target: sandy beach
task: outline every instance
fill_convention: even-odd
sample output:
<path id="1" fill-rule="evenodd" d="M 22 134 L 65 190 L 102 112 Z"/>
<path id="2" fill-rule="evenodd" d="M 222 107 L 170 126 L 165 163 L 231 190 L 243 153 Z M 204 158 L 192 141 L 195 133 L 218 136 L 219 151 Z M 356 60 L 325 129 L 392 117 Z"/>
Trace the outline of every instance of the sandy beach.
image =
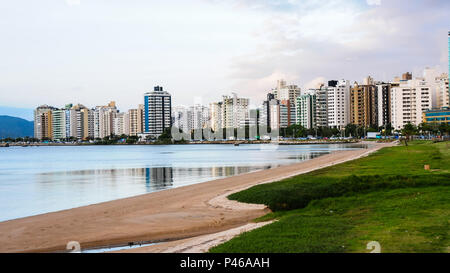
<path id="1" fill-rule="evenodd" d="M 0 223 L 0 252 L 43 252 L 64 251 L 69 241 L 79 241 L 83 249 L 113 245 L 122 245 L 131 242 L 169 242 L 143 248 L 129 250 L 135 252 L 202 252 L 212 246 L 211 241 L 217 233 L 221 236 L 217 243 L 230 239 L 241 232 L 255 227 L 252 220 L 268 213 L 269 209 L 262 205 L 251 205 L 230 201 L 226 197 L 230 194 L 258 184 L 278 181 L 282 179 L 365 156 L 381 148 L 394 145 L 392 143 L 382 144 L 371 143 L 371 148 L 351 151 L 340 151 L 325 155 L 308 161 L 280 167 L 168 190 L 67 210 L 8 221 Z"/>

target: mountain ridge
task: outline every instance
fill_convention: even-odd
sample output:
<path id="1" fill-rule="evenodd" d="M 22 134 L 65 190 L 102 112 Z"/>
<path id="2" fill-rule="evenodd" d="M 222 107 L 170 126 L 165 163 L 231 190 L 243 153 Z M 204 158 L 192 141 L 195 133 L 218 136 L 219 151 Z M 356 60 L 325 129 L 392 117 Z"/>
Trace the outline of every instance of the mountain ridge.
<path id="1" fill-rule="evenodd" d="M 30 121 L 17 117 L 6 115 L 0 115 L 0 138 L 9 138 L 30 137 L 34 137 L 34 122 Z"/>

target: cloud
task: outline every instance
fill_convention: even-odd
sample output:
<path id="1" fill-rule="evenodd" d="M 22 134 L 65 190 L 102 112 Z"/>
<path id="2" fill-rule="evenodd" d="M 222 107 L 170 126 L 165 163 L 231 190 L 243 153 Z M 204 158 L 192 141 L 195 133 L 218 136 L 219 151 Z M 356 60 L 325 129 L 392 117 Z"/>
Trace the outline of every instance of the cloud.
<path id="1" fill-rule="evenodd" d="M 66 4 L 70 6 L 80 5 L 81 4 L 81 0 L 65 0 Z"/>
<path id="2" fill-rule="evenodd" d="M 261 88 L 265 89 L 275 86 L 276 80 L 263 87 L 260 85 L 275 74 L 282 75 L 288 74 L 294 82 L 306 89 L 316 84 L 318 80 L 345 79 L 352 81 L 360 81 L 369 74 L 379 80 L 390 80 L 395 76 L 418 67 L 433 66 L 440 64 L 444 67 L 447 45 L 446 40 L 447 34 L 446 29 L 450 14 L 449 1 L 415 1 L 399 0 L 384 2 L 382 6 L 380 1 L 368 1 L 369 7 L 358 5 L 351 1 L 332 0 L 322 5 L 323 1 L 309 1 L 302 2 L 310 9 L 300 8 L 268 16 L 258 32 L 261 45 L 253 52 L 234 58 L 231 77 L 239 80 L 235 86 L 246 86 L 246 93 L 261 99 Z M 250 82 L 259 82 L 254 87 Z"/>
<path id="3" fill-rule="evenodd" d="M 367 4 L 371 6 L 377 5 L 377 6 L 381 5 L 381 0 L 366 0 Z"/>
<path id="4" fill-rule="evenodd" d="M 314 89 L 319 88 L 321 84 L 325 84 L 327 83 L 327 79 L 324 77 L 318 77 L 305 84 L 304 87 L 305 90 L 303 90 L 304 92 L 309 89 Z"/>
<path id="5" fill-rule="evenodd" d="M 203 96 L 204 103 L 220 99 L 222 94 L 236 92 L 251 99 L 252 104 L 258 104 L 282 77 L 290 84 L 296 84 L 304 88 L 311 86 L 319 76 L 324 80 L 343 79 L 360 81 L 369 74 L 379 80 L 389 80 L 403 72 L 420 70 L 427 66 L 447 67 L 448 53 L 447 35 L 450 12 L 450 0 L 392 0 L 388 1 L 346 0 L 225 0 L 121 1 L 91 1 L 76 12 L 67 6 L 76 7 L 82 5 L 80 0 L 57 1 L 53 0 L 27 1 L 28 9 L 23 9 L 23 1 L 4 1 L 0 10 L 0 32 L 4 38 L 0 44 L 0 73 L 3 77 L 0 82 L 0 100 L 3 104 L 32 107 L 45 103 L 61 106 L 69 102 L 80 102 L 91 107 L 113 99 L 122 107 L 135 107 L 142 102 L 142 93 L 157 85 L 162 85 L 173 94 L 174 103 L 193 104 L 192 96 Z M 83 86 L 82 90 L 72 91 L 72 86 Z"/>

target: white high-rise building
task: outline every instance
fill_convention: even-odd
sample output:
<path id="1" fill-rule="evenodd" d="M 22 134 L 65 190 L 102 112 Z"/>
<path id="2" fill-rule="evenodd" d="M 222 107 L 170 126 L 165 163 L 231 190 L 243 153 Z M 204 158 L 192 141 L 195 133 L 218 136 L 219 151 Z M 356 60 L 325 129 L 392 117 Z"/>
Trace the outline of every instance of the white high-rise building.
<path id="1" fill-rule="evenodd" d="M 190 119 L 190 114 L 188 108 L 184 106 L 176 106 L 174 107 L 173 108 L 172 114 L 173 122 L 173 126 L 181 130 L 185 133 L 189 133 L 191 132 Z"/>
<path id="2" fill-rule="evenodd" d="M 277 85 L 278 86 L 271 91 L 274 95 L 276 99 L 282 102 L 288 108 L 289 114 L 288 126 L 296 123 L 296 113 L 297 115 L 296 106 L 296 101 L 297 97 L 301 95 L 301 89 L 296 85 L 287 85 L 285 81 L 283 80 L 278 80 Z"/>
<path id="3" fill-rule="evenodd" d="M 196 129 L 201 129 L 206 128 L 209 126 L 210 120 L 210 116 L 208 107 L 202 105 L 196 104 L 196 105 L 189 107 L 190 116 L 189 114 L 190 120 L 189 124 L 191 130 Z"/>
<path id="4" fill-rule="evenodd" d="M 431 91 L 432 103 L 432 108 L 435 109 L 444 107 L 449 106 L 449 97 L 448 80 L 449 82 L 448 74 L 444 73 L 441 74 L 437 69 L 431 68 L 425 68 L 423 74 L 423 80 L 427 82 L 430 87 Z"/>
<path id="5" fill-rule="evenodd" d="M 201 129 L 209 127 L 211 123 L 210 118 L 210 113 L 208 107 L 197 104 L 193 106 L 188 107 L 182 106 L 177 106 L 173 108 L 172 116 L 173 118 L 173 126 L 174 126 L 180 129 L 185 133 L 190 133 L 194 130 Z"/>
<path id="6" fill-rule="evenodd" d="M 125 135 L 130 135 L 130 120 L 128 112 L 120 112 L 122 113 L 117 113 L 115 117 L 113 117 L 113 125 L 114 135 L 118 136 Z"/>
<path id="7" fill-rule="evenodd" d="M 422 113 L 427 110 L 432 109 L 432 85 L 431 85 L 423 79 L 418 78 L 413 80 L 403 81 L 391 87 L 391 112 L 392 126 L 396 129 L 402 129 L 406 123 L 411 123 L 417 126 L 422 122 Z"/>
<path id="8" fill-rule="evenodd" d="M 93 126 L 94 138 L 98 138 L 102 139 L 111 136 L 114 132 L 114 117 L 117 115 L 118 111 L 116 107 L 115 102 L 111 102 L 106 106 L 98 106 L 93 109 Z"/>
<path id="9" fill-rule="evenodd" d="M 445 74 L 445 73 L 440 76 L 436 78 L 436 82 L 437 92 L 436 90 L 437 95 L 436 104 L 437 104 L 435 108 L 439 108 L 448 107 L 450 106 L 449 95 L 450 97 L 449 90 L 449 79 L 448 74 Z"/>
<path id="10" fill-rule="evenodd" d="M 345 80 L 341 80 L 337 82 L 330 82 L 327 91 L 327 100 L 328 126 L 342 129 L 349 123 L 350 117 L 350 110 L 349 112 L 350 104 L 350 98 L 349 100 L 351 86 L 349 81 Z M 330 83 L 337 83 L 332 85 L 334 86 L 330 86 Z"/>
<path id="11" fill-rule="evenodd" d="M 221 121 L 223 128 L 239 128 L 239 126 L 249 118 L 249 99 L 245 98 L 241 98 L 237 97 L 237 94 L 233 93 L 233 97 L 227 96 L 223 96 L 223 99 L 221 107 L 222 108 L 221 115 L 222 121 Z"/>

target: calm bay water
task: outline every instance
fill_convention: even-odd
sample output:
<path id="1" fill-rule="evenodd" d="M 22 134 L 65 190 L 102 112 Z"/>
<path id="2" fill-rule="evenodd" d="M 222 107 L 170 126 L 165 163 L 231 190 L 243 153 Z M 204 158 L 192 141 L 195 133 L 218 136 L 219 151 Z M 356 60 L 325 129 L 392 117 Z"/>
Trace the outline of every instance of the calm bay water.
<path id="1" fill-rule="evenodd" d="M 310 145 L 288 146 L 263 144 L 261 145 L 182 145 L 146 146 L 61 146 L 0 148 L 0 221 L 13 219 L 113 200 L 226 177 L 303 161 L 337 150 L 358 149 L 366 146 L 357 144 L 335 145 Z"/>

